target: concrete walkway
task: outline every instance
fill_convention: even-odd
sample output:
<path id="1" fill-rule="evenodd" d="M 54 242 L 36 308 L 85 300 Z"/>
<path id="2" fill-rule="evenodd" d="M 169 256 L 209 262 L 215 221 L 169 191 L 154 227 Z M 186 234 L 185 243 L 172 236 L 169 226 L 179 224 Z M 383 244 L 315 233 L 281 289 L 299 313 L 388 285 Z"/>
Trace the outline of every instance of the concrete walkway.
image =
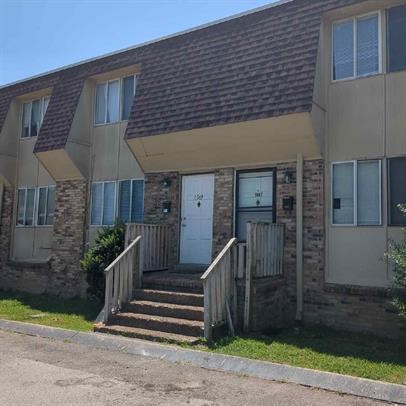
<path id="1" fill-rule="evenodd" d="M 80 333 L 68 330 L 12 321 L 0 320 L 0 329 L 3 330 L 83 345 L 89 347 L 163 360 L 175 363 L 184 363 L 212 370 L 232 373 L 250 377 L 280 382 L 287 382 L 325 390 L 377 400 L 406 405 L 406 386 L 386 383 L 325 372 L 318 371 L 266 362 L 251 360 L 243 358 L 185 349 L 173 346 L 162 345 L 140 340 L 95 333 Z"/>

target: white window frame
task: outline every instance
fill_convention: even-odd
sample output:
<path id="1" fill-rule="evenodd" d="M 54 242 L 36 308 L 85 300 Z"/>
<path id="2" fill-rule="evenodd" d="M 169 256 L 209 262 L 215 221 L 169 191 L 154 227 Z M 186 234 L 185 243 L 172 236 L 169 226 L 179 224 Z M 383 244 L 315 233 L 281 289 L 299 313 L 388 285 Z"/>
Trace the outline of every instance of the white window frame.
<path id="1" fill-rule="evenodd" d="M 108 181 L 98 181 L 92 182 L 92 186 L 95 184 L 102 184 L 102 191 L 101 212 L 101 223 L 99 224 L 92 224 L 92 215 L 93 197 L 92 187 L 91 189 L 90 210 L 90 226 L 93 227 L 110 227 L 114 225 L 112 224 L 103 224 L 104 201 L 104 194 L 105 184 L 108 183 L 113 183 L 115 187 L 114 205 L 114 209 L 115 221 L 117 217 L 117 181 L 111 180 L 112 181 L 106 180 Z"/>
<path id="2" fill-rule="evenodd" d="M 38 227 L 53 227 L 53 224 L 38 224 L 39 212 L 39 207 L 40 189 L 46 189 L 46 193 L 45 212 L 45 222 L 48 216 L 48 205 L 49 191 L 50 187 L 55 189 L 55 185 L 48 185 L 46 186 L 39 186 L 36 188 L 35 205 L 35 226 Z"/>
<path id="3" fill-rule="evenodd" d="M 25 140 L 25 139 L 29 139 L 37 137 L 38 133 L 37 135 L 33 136 L 31 134 L 31 121 L 32 103 L 39 100 L 40 102 L 40 120 L 38 132 L 39 134 L 40 129 L 42 125 L 45 114 L 46 113 L 44 107 L 46 98 L 50 100 L 51 96 L 52 95 L 47 95 L 40 98 L 35 98 L 30 100 L 24 101 L 21 104 L 20 130 L 20 139 Z M 29 112 L 29 134 L 27 137 L 23 137 L 23 129 L 24 107 L 25 103 L 30 105 Z"/>
<path id="4" fill-rule="evenodd" d="M 18 187 L 16 191 L 17 198 L 16 199 L 15 221 L 14 222 L 16 228 L 29 228 L 36 227 L 36 220 L 37 198 L 37 188 L 35 187 L 31 187 L 25 186 L 23 187 Z M 33 224 L 31 225 L 27 225 L 25 224 L 26 220 L 27 198 L 27 191 L 34 189 L 34 193 L 33 214 Z M 18 199 L 19 191 L 21 191 L 23 190 L 25 191 L 24 202 L 24 224 L 18 224 L 18 205 L 19 201 Z"/>
<path id="5" fill-rule="evenodd" d="M 103 184 L 102 191 L 102 195 L 104 198 L 104 183 L 115 183 L 115 197 L 114 202 L 115 206 L 114 211 L 115 215 L 115 219 L 119 219 L 119 206 L 120 182 L 127 181 L 131 181 L 131 201 L 132 203 L 133 181 L 143 181 L 143 197 L 145 192 L 145 179 L 141 178 L 133 178 L 129 179 L 123 179 L 112 181 L 95 181 L 91 184 Z M 93 193 L 91 193 L 90 206 L 90 227 L 110 227 L 114 225 L 98 224 L 92 224 L 92 219 L 91 217 L 92 213 L 93 197 Z M 103 221 L 104 199 L 103 198 L 101 207 L 102 217 L 102 223 Z M 130 204 L 130 220 L 132 213 L 132 204 Z M 144 210 L 144 200 L 143 198 L 142 207 L 143 212 Z"/>
<path id="6" fill-rule="evenodd" d="M 136 92 L 137 78 L 137 74 L 128 74 L 130 75 L 125 75 L 121 77 L 116 78 L 103 81 L 96 82 L 94 89 L 94 95 L 93 99 L 94 99 L 93 107 L 94 115 L 93 124 L 95 127 L 108 125 L 120 123 L 129 120 L 122 120 L 122 113 L 123 103 L 122 99 L 123 89 L 123 79 L 128 77 L 133 76 L 134 84 L 134 90 L 133 97 L 135 96 Z M 107 122 L 108 100 L 108 83 L 118 81 L 119 81 L 119 86 L 118 109 L 118 120 L 116 121 Z M 104 123 L 96 123 L 96 112 L 97 90 L 97 86 L 101 85 L 106 84 L 105 95 L 105 104 L 106 106 L 104 118 Z"/>
<path id="7" fill-rule="evenodd" d="M 382 227 L 382 198 L 383 200 L 382 191 L 382 159 L 372 159 L 357 160 L 337 161 L 331 163 L 330 174 L 330 207 L 331 225 L 335 227 Z M 379 162 L 379 223 L 371 225 L 372 224 L 358 224 L 358 164 L 365 162 Z M 347 164 L 352 163 L 354 168 L 353 179 L 354 206 L 353 211 L 354 209 L 354 222 L 345 224 L 338 224 L 334 223 L 334 206 L 333 202 L 334 196 L 334 165 Z"/>
<path id="8" fill-rule="evenodd" d="M 377 75 L 382 74 L 383 70 L 383 42 L 382 19 L 382 13 L 380 9 L 376 11 L 370 12 L 365 14 L 357 15 L 353 17 L 334 21 L 331 25 L 331 73 L 331 82 L 338 82 L 352 80 L 360 78 L 364 78 Z M 378 51 L 379 67 L 378 72 L 373 73 L 369 73 L 362 75 L 357 75 L 357 21 L 365 18 L 375 16 L 373 15 L 378 15 Z M 353 75 L 345 78 L 338 79 L 334 79 L 334 26 L 341 23 L 351 21 L 352 21 L 353 25 Z"/>

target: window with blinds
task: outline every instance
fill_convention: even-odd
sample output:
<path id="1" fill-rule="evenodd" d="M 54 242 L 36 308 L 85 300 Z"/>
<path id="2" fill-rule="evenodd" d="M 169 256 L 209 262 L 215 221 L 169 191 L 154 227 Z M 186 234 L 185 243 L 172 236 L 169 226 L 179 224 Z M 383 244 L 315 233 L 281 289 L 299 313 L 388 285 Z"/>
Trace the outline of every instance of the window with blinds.
<path id="1" fill-rule="evenodd" d="M 53 224 L 55 195 L 55 186 L 47 186 L 43 187 L 19 188 L 17 194 L 17 215 L 16 222 L 17 226 L 48 226 Z"/>
<path id="2" fill-rule="evenodd" d="M 136 222 L 143 222 L 144 180 L 122 180 L 124 181 L 96 182 L 92 183 L 91 200 L 91 225 L 107 226 L 113 224 L 118 217 L 123 223 Z"/>
<path id="3" fill-rule="evenodd" d="M 371 75 L 379 73 L 381 64 L 380 59 L 380 13 L 375 13 L 364 16 L 354 18 L 334 23 L 332 29 L 332 34 L 333 38 L 332 43 L 333 48 L 332 53 L 333 58 L 332 63 L 332 76 L 333 80 L 338 80 Z"/>
<path id="4" fill-rule="evenodd" d="M 354 161 L 333 163 L 332 168 L 332 225 L 349 225 L 372 226 L 381 224 L 381 161 L 377 160 L 369 161 Z"/>
<path id="5" fill-rule="evenodd" d="M 113 225 L 115 220 L 115 216 L 116 192 L 116 181 L 110 182 L 96 182 L 92 184 L 91 197 L 91 225 Z"/>
<path id="6" fill-rule="evenodd" d="M 119 79 L 110 80 L 106 82 L 98 83 L 96 86 L 95 99 L 95 124 L 97 125 L 117 122 L 121 119 L 126 121 L 129 117 L 135 93 L 136 85 L 136 78 L 135 74 L 130 76 Z"/>
<path id="7" fill-rule="evenodd" d="M 50 99 L 49 95 L 40 99 L 33 100 L 23 103 L 22 110 L 22 119 L 21 138 L 26 138 L 33 137 L 37 136 L 49 104 Z"/>

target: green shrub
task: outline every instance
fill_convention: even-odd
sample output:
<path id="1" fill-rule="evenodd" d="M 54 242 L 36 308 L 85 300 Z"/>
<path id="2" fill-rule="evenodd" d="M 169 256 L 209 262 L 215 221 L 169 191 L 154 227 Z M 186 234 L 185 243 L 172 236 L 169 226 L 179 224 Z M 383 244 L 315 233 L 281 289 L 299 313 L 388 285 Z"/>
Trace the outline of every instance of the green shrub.
<path id="1" fill-rule="evenodd" d="M 81 262 L 81 267 L 86 273 L 86 278 L 88 285 L 88 291 L 89 295 L 104 301 L 105 289 L 105 280 L 104 269 L 124 250 L 125 240 L 125 225 L 119 222 L 118 222 L 112 227 L 106 227 L 99 231 L 94 246 L 85 253 L 84 258 Z"/>
<path id="2" fill-rule="evenodd" d="M 406 317 L 406 229 L 403 229 L 404 237 L 401 242 L 397 242 L 391 241 L 389 251 L 386 256 L 390 260 L 394 267 L 394 283 L 393 281 L 394 289 L 394 298 L 393 302 L 398 311 L 398 313 L 404 317 Z M 406 206 L 404 205 L 398 206 L 402 212 L 406 215 Z"/>

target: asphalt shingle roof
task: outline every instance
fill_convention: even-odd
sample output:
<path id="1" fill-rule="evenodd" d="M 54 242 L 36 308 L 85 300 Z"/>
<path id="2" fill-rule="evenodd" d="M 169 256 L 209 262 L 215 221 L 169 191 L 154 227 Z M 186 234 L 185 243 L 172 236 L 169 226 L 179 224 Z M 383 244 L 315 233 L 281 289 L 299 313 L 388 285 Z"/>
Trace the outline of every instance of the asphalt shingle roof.
<path id="1" fill-rule="evenodd" d="M 84 82 L 90 76 L 139 63 L 141 68 L 137 89 L 126 133 L 127 138 L 141 137 L 271 117 L 311 110 L 321 18 L 323 13 L 335 8 L 362 2 L 362 0 L 294 0 L 216 24 L 91 61 L 0 89 L 0 129 L 3 124 L 11 101 L 14 97 L 53 85 L 53 93 L 35 147 L 35 152 L 59 149 L 65 146 Z"/>

